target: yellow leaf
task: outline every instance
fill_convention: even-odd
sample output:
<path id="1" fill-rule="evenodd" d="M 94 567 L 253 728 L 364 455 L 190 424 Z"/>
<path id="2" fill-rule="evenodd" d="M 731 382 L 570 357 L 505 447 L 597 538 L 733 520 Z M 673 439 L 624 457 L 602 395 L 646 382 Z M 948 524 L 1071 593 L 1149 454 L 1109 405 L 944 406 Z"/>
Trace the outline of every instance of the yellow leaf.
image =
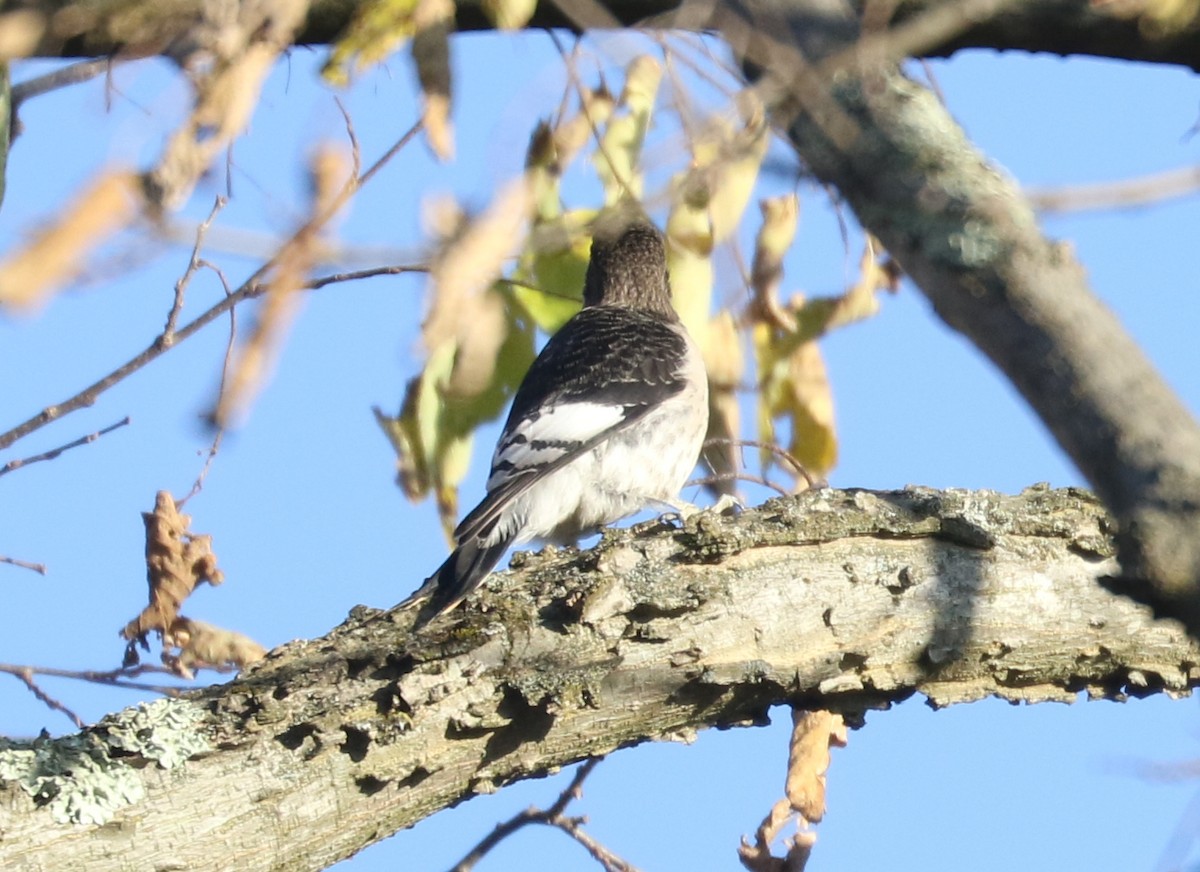
<path id="1" fill-rule="evenodd" d="M 1200 14 L 1200 0 L 1146 0 L 1138 5 L 1140 13 L 1139 28 L 1145 36 L 1151 39 L 1163 39 L 1174 36 L 1195 26 Z"/>
<path id="2" fill-rule="evenodd" d="M 783 258 L 793 241 L 798 223 L 799 201 L 795 193 L 773 198 L 764 199 L 759 203 L 763 218 L 757 237 L 751 275 L 753 298 L 751 309 L 752 317 L 766 321 L 783 330 L 796 331 L 795 319 L 782 308 L 779 299 L 779 288 L 783 275 Z"/>
<path id="3" fill-rule="evenodd" d="M 710 210 L 714 242 L 719 243 L 733 235 L 740 223 L 755 186 L 770 140 L 769 131 L 763 106 L 753 92 L 747 90 L 738 95 L 738 104 L 744 124 L 740 130 L 732 131 L 723 123 L 720 127 L 720 149 L 713 163 L 715 171 L 710 186 Z"/>
<path id="4" fill-rule="evenodd" d="M 671 210 L 665 227 L 668 244 L 667 258 L 673 304 L 693 339 L 703 348 L 710 314 L 714 277 L 712 261 L 713 239 L 708 208 L 708 191 L 699 175 L 689 172 L 678 175 L 673 181 Z"/>
<path id="5" fill-rule="evenodd" d="M 484 12 L 499 30 L 515 30 L 524 27 L 531 18 L 536 8 L 537 0 L 482 0 L 482 7 Z"/>
<path id="6" fill-rule="evenodd" d="M 594 91 L 583 89 L 580 110 L 571 118 L 561 123 L 554 131 L 555 146 L 557 151 L 558 167 L 561 174 L 593 135 L 593 132 L 602 129 L 609 121 L 615 108 L 615 101 L 607 89 L 602 86 Z"/>
<path id="7" fill-rule="evenodd" d="M 408 498 L 416 500 L 433 491 L 448 538 L 453 531 L 457 512 L 457 490 L 469 466 L 475 430 L 483 423 L 500 415 L 534 358 L 533 329 L 516 317 L 506 286 L 496 285 L 480 298 L 482 309 L 476 310 L 477 331 L 448 337 L 431 351 L 421 374 L 409 382 L 399 417 L 390 419 L 376 410 L 376 417 L 397 453 L 398 479 Z"/>
<path id="8" fill-rule="evenodd" d="M 810 342 L 800 346 L 790 358 L 785 397 L 786 406 L 782 411 L 791 418 L 792 436 L 789 451 L 813 477 L 822 478 L 836 465 L 837 452 L 832 391 L 817 343 Z"/>
<path id="9" fill-rule="evenodd" d="M 705 446 L 703 458 L 717 480 L 712 489 L 719 494 L 735 494 L 737 489 L 736 477 L 740 467 L 738 450 L 733 443 L 738 439 L 740 430 L 740 415 L 737 392 L 743 373 L 744 363 L 739 332 L 732 313 L 724 309 L 712 319 L 706 332 L 702 349 L 709 381 L 709 423 L 705 441 L 714 443 Z"/>
<path id="10" fill-rule="evenodd" d="M 662 67 L 651 57 L 643 55 L 634 59 L 627 69 L 625 88 L 620 101 L 623 112 L 610 120 L 601 139 L 601 146 L 594 158 L 598 175 L 604 187 L 606 206 L 613 206 L 625 199 L 640 200 L 642 192 L 642 178 L 638 168 L 642 148 L 662 75 Z"/>

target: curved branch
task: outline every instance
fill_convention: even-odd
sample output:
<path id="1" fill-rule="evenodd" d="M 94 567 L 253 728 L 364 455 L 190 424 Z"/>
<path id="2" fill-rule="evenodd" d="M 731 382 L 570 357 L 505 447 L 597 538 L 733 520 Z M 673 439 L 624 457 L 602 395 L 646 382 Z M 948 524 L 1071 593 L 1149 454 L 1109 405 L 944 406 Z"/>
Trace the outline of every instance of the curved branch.
<path id="1" fill-rule="evenodd" d="M 1102 509 L 1085 493 L 1036 489 L 1012 498 L 989 492 L 848 492 L 820 490 L 770 502 L 735 519 L 700 513 L 681 530 L 657 521 L 610 533 L 592 551 L 525 555 L 463 608 L 412 637 L 410 613 L 360 609 L 324 638 L 285 645 L 233 683 L 158 704 L 152 719 L 129 709 L 85 733 L 121 750 L 112 759 L 145 795 L 109 813 L 104 830 L 57 823 L 11 783 L 0 790 L 0 867 L 40 870 L 141 869 L 167 865 L 191 869 L 319 869 L 471 795 L 641 741 L 677 737 L 711 726 L 764 723 L 770 705 L 787 702 L 854 713 L 922 692 L 936 706 L 994 696 L 1031 701 L 1183 692 L 1200 682 L 1200 650 L 1177 625 L 1152 620 L 1147 610 L 1102 589 L 1095 579 L 1116 567 Z M 167 772 L 145 763 L 178 746 L 201 746 L 210 750 Z M 196 724 L 163 737 L 164 711 Z"/>

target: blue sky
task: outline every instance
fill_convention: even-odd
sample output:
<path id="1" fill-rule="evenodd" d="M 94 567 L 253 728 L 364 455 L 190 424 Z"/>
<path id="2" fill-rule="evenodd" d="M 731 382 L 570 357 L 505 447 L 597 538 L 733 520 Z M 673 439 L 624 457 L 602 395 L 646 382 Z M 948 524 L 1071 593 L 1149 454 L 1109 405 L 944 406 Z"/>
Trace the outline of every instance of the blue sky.
<path id="1" fill-rule="evenodd" d="M 445 555 L 432 505 L 408 505 L 393 484 L 393 456 L 370 414 L 372 404 L 394 409 L 419 360 L 415 340 L 424 286 L 421 278 L 388 278 L 326 288 L 308 298 L 279 365 L 245 427 L 227 439 L 201 494 L 188 505 L 196 530 L 211 533 L 228 582 L 196 593 L 187 614 L 248 633 L 268 646 L 326 631 L 358 603 L 387 607 L 409 592 Z M 917 699 L 872 716 L 833 757 L 828 810 L 811 868 L 1156 870 L 1177 826 L 1196 831 L 1195 784 L 1152 784 L 1137 772 L 1139 764 L 1197 757 L 1200 722 L 1194 701 L 1156 700 L 1019 707 L 991 701 L 933 713 Z M 46 578 L 1 565 L 0 662 L 106 669 L 120 662 L 118 630 L 143 604 L 142 519 L 159 488 L 187 492 L 209 439 L 199 420 L 212 398 L 228 332 L 222 321 L 107 393 L 96 405 L 24 440 L 0 461 L 43 451 L 130 415 L 134 423 L 94 444 L 0 479 L 0 554 L 49 564 Z M 885 488 L 913 484 L 1016 490 L 1032 483 L 1081 484 L 1079 477 L 1013 391 L 965 341 L 950 333 L 907 285 L 876 318 L 830 336 L 823 345 L 835 392 L 842 457 L 833 485 Z M 1105 62 L 975 53 L 932 66 L 950 108 L 979 145 L 1023 184 L 1045 186 L 1121 179 L 1196 162 L 1200 88 L 1185 72 Z M 780 709 L 771 728 L 703 733 L 694 746 L 656 745 L 621 752 L 598 767 L 576 809 L 609 847 L 645 870 L 734 868 L 737 838 L 751 833 L 781 791 L 789 717 Z M 403 152 L 358 198 L 337 232 L 347 245 L 388 248 L 394 261 L 420 253 L 420 195 L 449 190 L 477 208 L 520 169 L 531 124 L 558 107 L 562 68 L 550 40 L 537 34 L 512 39 L 470 35 L 456 43 L 458 159 L 448 167 L 435 166 L 420 143 Z M 180 111 L 181 85 L 164 62 L 150 61 L 117 70 L 110 93 L 100 81 L 38 99 L 22 110 L 25 132 L 14 145 L 0 221 L 0 251 L 37 225 L 102 165 L 152 162 Z M 3 429 L 74 392 L 142 349 L 160 331 L 186 251 L 134 249 L 106 264 L 114 280 L 74 288 L 33 318 L 0 319 Z M 1118 314 L 1193 411 L 1200 409 L 1200 376 L 1194 334 L 1200 311 L 1193 243 L 1200 201 L 1193 197 L 1138 210 L 1045 218 L 1046 232 L 1073 243 L 1098 293 Z M 220 218 L 223 226 L 284 234 L 304 215 L 303 165 L 315 142 L 343 136 L 332 93 L 315 80 L 322 53 L 300 49 L 271 76 L 251 130 L 235 148 L 234 200 Z M 471 801 L 363 852 L 344 869 L 445 869 L 498 821 L 531 804 L 550 804 L 568 773 Z M 853 274 L 858 243 L 847 254 L 822 193 L 802 184 L 802 227 L 787 263 L 786 289 L 817 295 L 838 291 Z M 416 115 L 410 70 L 397 58 L 342 95 L 369 162 L 410 126 Z M 596 869 L 583 850 L 556 832 L 528 830 L 499 848 L 479 869 Z M 0 733 L 21 735 L 69 727 L 12 679 L 0 684 Z M 138 698 L 130 693 L 47 679 L 45 686 L 90 720 Z M 478 497 L 495 430 L 482 433 L 462 501 Z M 185 319 L 220 297 L 218 283 L 204 273 L 192 284 Z M 220 173 L 197 191 L 182 217 L 201 220 L 224 185 Z M 604 57 L 621 61 L 647 45 L 611 36 L 598 43 Z M 249 261 L 212 251 L 234 281 L 254 268 Z M 780 172 L 764 179 L 762 195 L 792 189 L 794 179 Z M 26 63 L 13 72 L 18 81 L 47 67 Z M 717 296 L 738 292 L 726 275 Z M 595 191 L 577 180 L 581 203 Z"/>

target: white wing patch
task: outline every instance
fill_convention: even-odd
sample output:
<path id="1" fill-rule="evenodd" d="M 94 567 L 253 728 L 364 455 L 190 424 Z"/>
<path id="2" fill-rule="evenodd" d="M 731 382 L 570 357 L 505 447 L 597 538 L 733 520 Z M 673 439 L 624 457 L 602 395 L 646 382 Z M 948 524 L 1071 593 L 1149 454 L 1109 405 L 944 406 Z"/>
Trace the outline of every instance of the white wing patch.
<path id="1" fill-rule="evenodd" d="M 492 471 L 487 486 L 490 490 L 516 472 L 552 463 L 570 451 L 620 423 L 626 415 L 624 406 L 593 402 L 577 401 L 543 407 L 538 417 L 524 419 L 500 441 L 493 458 Z"/>

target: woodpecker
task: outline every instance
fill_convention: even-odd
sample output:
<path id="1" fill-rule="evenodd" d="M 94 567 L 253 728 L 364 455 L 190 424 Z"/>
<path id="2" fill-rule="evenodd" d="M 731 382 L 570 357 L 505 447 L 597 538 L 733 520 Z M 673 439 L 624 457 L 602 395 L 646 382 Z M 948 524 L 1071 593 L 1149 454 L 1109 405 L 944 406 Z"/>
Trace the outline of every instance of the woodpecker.
<path id="1" fill-rule="evenodd" d="M 672 307 L 663 236 L 646 219 L 623 217 L 599 223 L 595 230 L 581 308 L 545 345 L 518 389 L 494 453 L 485 496 L 455 530 L 456 549 L 402 606 L 428 599 L 420 611 L 414 629 L 454 607 L 480 584 L 510 546 L 534 539 L 566 544 L 654 503 L 684 509 L 677 495 L 696 465 L 708 422 L 708 385 L 701 354 Z"/>

